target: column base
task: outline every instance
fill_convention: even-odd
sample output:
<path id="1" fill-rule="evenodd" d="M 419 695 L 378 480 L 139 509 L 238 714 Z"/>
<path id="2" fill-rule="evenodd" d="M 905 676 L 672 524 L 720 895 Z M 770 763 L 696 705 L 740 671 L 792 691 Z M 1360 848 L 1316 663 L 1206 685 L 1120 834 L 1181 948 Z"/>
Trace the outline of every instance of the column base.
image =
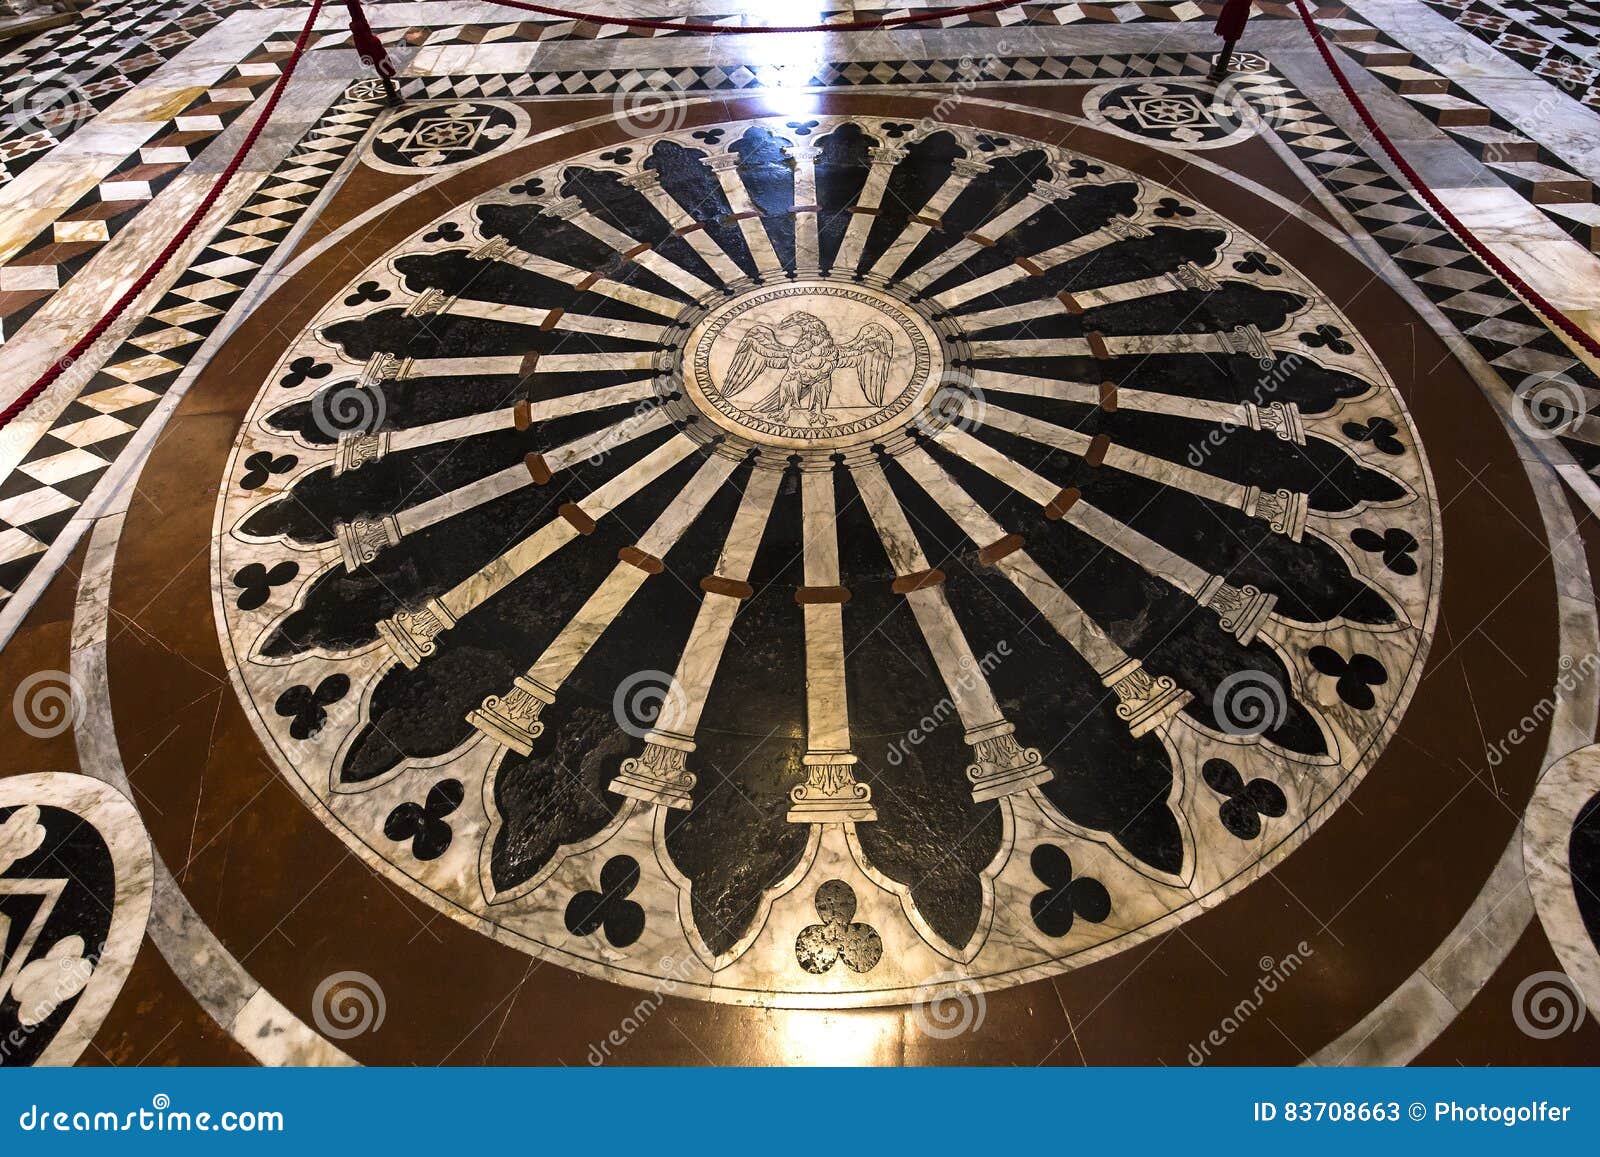
<path id="1" fill-rule="evenodd" d="M 650 731 L 646 737 L 646 747 L 639 756 L 624 761 L 618 774 L 609 786 L 610 792 L 657 806 L 688 810 L 693 806 L 692 793 L 698 778 L 686 769 L 686 757 L 694 748 L 693 742 L 685 737 Z"/>
<path id="2" fill-rule="evenodd" d="M 877 813 L 871 804 L 871 788 L 855 780 L 852 768 L 857 758 L 847 753 L 808 753 L 803 759 L 807 772 L 807 781 L 793 788 L 790 794 L 792 803 L 787 816 L 788 822 L 831 824 L 874 821 Z"/>
<path id="3" fill-rule="evenodd" d="M 975 802 L 987 801 L 1020 792 L 1053 779 L 1054 772 L 1042 763 L 1041 753 L 1036 749 L 1022 747 L 1015 738 L 1013 725 L 1003 721 L 996 725 L 968 733 L 964 739 L 973 746 L 975 762 L 967 768 L 967 776 L 973 785 L 972 796 Z"/>
<path id="4" fill-rule="evenodd" d="M 1178 687 L 1170 676 L 1153 677 L 1143 669 L 1138 660 L 1130 658 L 1103 677 L 1103 683 L 1114 691 L 1118 698 L 1117 715 L 1128 727 L 1134 739 L 1141 737 L 1176 715 L 1192 700 L 1192 694 Z"/>
<path id="5" fill-rule="evenodd" d="M 431 598 L 418 609 L 398 612 L 391 618 L 377 623 L 376 629 L 396 658 L 409 668 L 415 668 L 427 657 L 436 652 L 436 635 L 456 624 L 455 616 L 436 598 Z"/>
<path id="6" fill-rule="evenodd" d="M 534 741 L 543 733 L 544 726 L 539 717 L 544 707 L 555 700 L 555 692 L 523 674 L 514 679 L 514 687 L 503 696 L 488 696 L 477 709 L 468 713 L 467 720 L 473 727 L 491 739 L 526 756 L 531 754 Z"/>

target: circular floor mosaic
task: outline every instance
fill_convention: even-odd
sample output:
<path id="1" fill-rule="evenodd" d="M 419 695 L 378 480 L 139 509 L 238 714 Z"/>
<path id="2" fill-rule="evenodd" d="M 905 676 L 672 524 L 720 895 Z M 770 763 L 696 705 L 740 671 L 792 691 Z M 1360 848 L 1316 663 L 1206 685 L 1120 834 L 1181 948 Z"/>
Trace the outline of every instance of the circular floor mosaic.
<path id="1" fill-rule="evenodd" d="M 458 919 L 585 973 L 722 1000 L 797 1005 L 896 1004 L 950 985 L 1015 983 L 1099 958 L 1195 915 L 1267 870 L 1333 811 L 1392 736 L 1427 654 L 1440 562 L 1432 484 L 1412 425 L 1384 370 L 1344 315 L 1280 255 L 1186 195 L 1094 157 L 950 126 L 825 117 L 732 123 L 635 140 L 533 171 L 433 221 L 339 290 L 266 378 L 232 453 L 217 519 L 216 609 L 240 695 L 283 774 L 367 862 Z"/>

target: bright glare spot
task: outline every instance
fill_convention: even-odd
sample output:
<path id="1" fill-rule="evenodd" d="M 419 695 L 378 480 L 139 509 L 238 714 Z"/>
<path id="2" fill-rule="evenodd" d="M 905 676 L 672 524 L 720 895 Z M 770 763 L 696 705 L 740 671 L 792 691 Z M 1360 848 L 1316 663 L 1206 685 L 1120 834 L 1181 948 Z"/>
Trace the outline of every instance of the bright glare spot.
<path id="1" fill-rule="evenodd" d="M 780 1046 L 784 1064 L 794 1066 L 856 1066 L 895 1063 L 896 1059 L 893 1043 L 901 1024 L 900 1017 L 883 1010 L 862 1010 L 842 1013 L 776 1010 L 771 1015 L 780 1018 Z"/>

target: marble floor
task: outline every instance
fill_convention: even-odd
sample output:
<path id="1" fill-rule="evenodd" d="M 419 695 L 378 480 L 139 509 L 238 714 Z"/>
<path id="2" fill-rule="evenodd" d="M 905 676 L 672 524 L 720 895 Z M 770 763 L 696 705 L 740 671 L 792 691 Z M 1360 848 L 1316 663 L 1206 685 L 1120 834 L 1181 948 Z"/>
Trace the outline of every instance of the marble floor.
<path id="1" fill-rule="evenodd" d="M 136 300 L 0 437 L 0 1021 L 4 1065 L 1600 1064 L 1600 630 L 1592 568 L 1600 563 L 1600 365 L 1517 296 L 1408 186 L 1338 89 L 1291 4 L 1259 0 L 1226 79 L 1213 76 L 1215 2 L 1031 3 L 877 30 L 742 35 L 771 9 L 751 0 L 580 4 L 582 10 L 707 21 L 718 35 L 536 17 L 487 3 L 369 3 L 404 101 L 394 106 L 330 8 L 285 83 L 305 7 L 215 0 L 110 0 L 0 53 L 0 403 L 12 403 L 130 288 Z M 1583 331 L 1600 336 L 1600 9 L 1556 0 L 1346 0 L 1313 16 L 1363 100 L 1449 212 Z M 837 22 L 914 12 L 873 3 L 786 8 L 785 21 Z M 272 101 L 257 143 L 208 209 L 203 199 Z M 205 217 L 153 279 L 137 279 L 197 207 Z"/>

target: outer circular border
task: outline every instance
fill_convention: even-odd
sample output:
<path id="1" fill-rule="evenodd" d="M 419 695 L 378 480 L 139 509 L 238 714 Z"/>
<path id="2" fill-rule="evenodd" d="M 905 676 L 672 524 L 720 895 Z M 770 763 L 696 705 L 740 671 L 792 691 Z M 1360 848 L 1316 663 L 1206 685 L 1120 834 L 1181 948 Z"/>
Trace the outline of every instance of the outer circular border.
<path id="1" fill-rule="evenodd" d="M 1525 813 L 1522 854 L 1535 909 L 1563 969 L 1580 988 L 1589 1009 L 1600 1015 L 1600 958 L 1576 902 L 1569 856 L 1574 825 L 1582 808 L 1600 792 L 1600 743 L 1571 752 L 1551 765 L 1541 779 Z"/>
<path id="2" fill-rule="evenodd" d="M 1114 938 L 1041 963 L 1014 966 L 967 978 L 953 988 L 995 990 L 1070 971 L 1119 953 L 1190 920 L 1270 872 L 1311 834 L 1354 790 L 1398 728 L 1427 660 L 1422 648 L 1411 655 L 1394 708 L 1351 759 L 1352 765 L 1334 789 L 1272 848 L 1196 901 L 1171 910 Z M 371 866 L 458 921 L 541 958 L 554 959 L 577 972 L 644 988 L 661 981 L 657 974 L 594 959 L 524 935 L 460 905 L 409 875 L 332 815 L 298 775 L 288 776 L 296 792 L 334 820 L 330 827 Z M 925 998 L 926 983 L 845 994 L 832 991 L 757 991 L 679 981 L 682 989 L 706 1000 L 737 1004 L 800 1008 L 881 1006 Z M 1422 483 L 1416 499 L 1425 503 L 1436 539 L 1424 616 L 1412 625 L 1430 642 L 1437 610 L 1442 562 L 1442 535 L 1431 469 L 1411 415 L 1384 363 L 1377 356 L 1358 327 L 1352 323 L 1348 335 L 1364 348 L 1378 378 L 1373 384 L 1390 395 L 1412 441 Z M 1345 318 L 1345 309 L 1330 298 L 1287 257 L 1279 254 L 1285 266 L 1337 316 Z M 1227 227 L 1257 236 L 1201 198 L 1194 198 Z M 242 698 L 259 736 L 270 734 L 256 712 L 253 698 Z M 1130 169 L 1138 179 L 1171 188 L 1168 180 Z M 540 164 L 539 169 L 568 162 L 581 153 Z M 259 391 L 247 408 L 252 415 L 264 391 Z M 774 117 L 734 117 L 740 124 Z M 215 534 L 224 531 L 219 502 Z M 236 441 L 227 476 L 240 447 Z M 222 603 L 217 601 L 217 616 L 223 621 Z M 508 182 L 500 179 L 485 194 Z M 403 240 L 384 252 L 387 257 Z"/>

